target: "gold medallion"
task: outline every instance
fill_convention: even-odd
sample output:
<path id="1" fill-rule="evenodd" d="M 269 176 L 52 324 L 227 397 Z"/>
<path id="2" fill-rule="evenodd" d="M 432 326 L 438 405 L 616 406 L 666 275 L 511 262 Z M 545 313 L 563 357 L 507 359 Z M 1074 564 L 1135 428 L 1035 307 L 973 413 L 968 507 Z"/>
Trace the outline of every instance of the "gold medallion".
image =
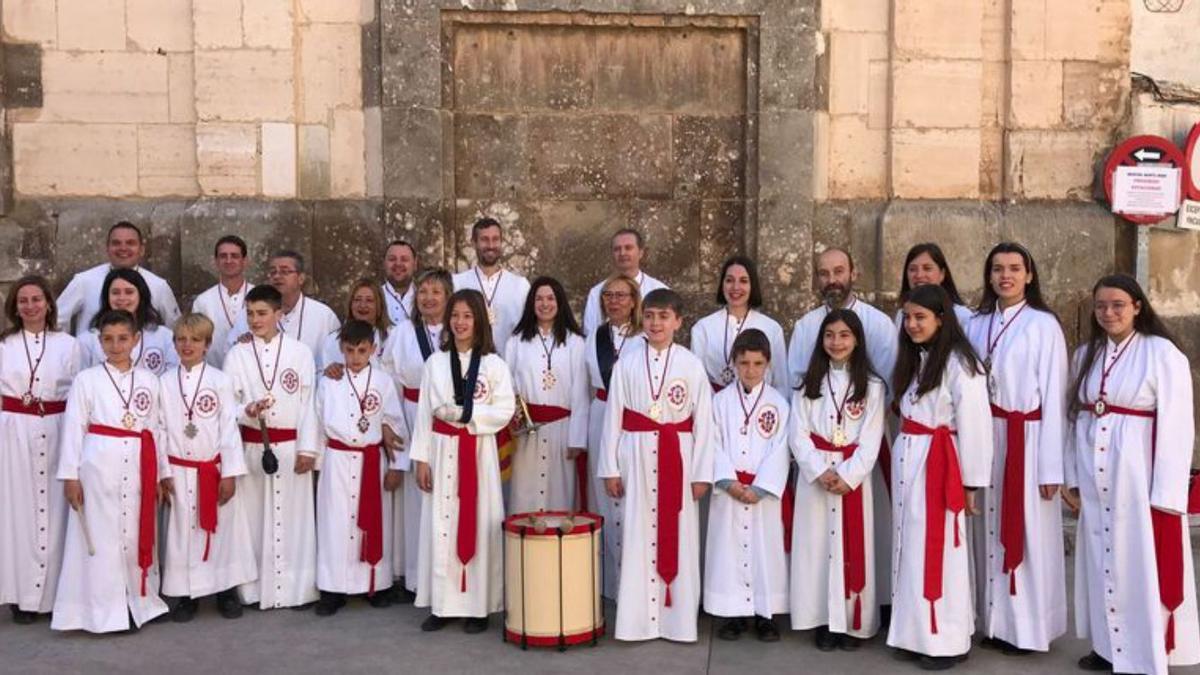
<path id="1" fill-rule="evenodd" d="M 275 400 L 272 392 L 268 391 L 266 395 L 262 400 L 265 408 L 270 408 L 274 406 Z"/>
<path id="2" fill-rule="evenodd" d="M 370 426 L 369 419 L 365 416 L 360 417 L 357 423 L 357 427 L 361 433 L 366 433 Z"/>
<path id="3" fill-rule="evenodd" d="M 25 407 L 30 407 L 34 401 L 34 397 L 31 392 L 27 392 L 23 394 L 21 399 L 22 403 Z"/>
<path id="4" fill-rule="evenodd" d="M 189 421 L 184 429 L 184 433 L 187 438 L 192 439 L 196 437 L 198 433 L 198 429 L 195 424 Z"/>
<path id="5" fill-rule="evenodd" d="M 661 418 L 662 414 L 662 408 L 658 401 L 654 401 L 651 405 L 649 409 L 649 416 L 652 420 L 657 421 Z"/>
<path id="6" fill-rule="evenodd" d="M 489 306 L 488 309 L 488 319 L 490 324 L 494 326 L 496 324 L 497 318 L 495 310 Z"/>
<path id="7" fill-rule="evenodd" d="M 833 431 L 832 436 L 832 443 L 837 447 L 845 447 L 848 443 L 848 437 L 843 427 L 839 426 L 836 426 Z"/>
<path id="8" fill-rule="evenodd" d="M 127 410 L 124 414 L 122 418 L 122 422 L 123 426 L 127 429 L 131 429 L 135 426 L 136 420 L 135 416 L 131 412 Z"/>
<path id="9" fill-rule="evenodd" d="M 1102 399 L 1100 399 L 1095 402 L 1093 406 L 1093 411 L 1096 417 L 1102 417 L 1106 414 L 1107 410 L 1107 403 Z"/>
<path id="10" fill-rule="evenodd" d="M 542 371 L 542 386 L 543 390 L 548 391 L 554 388 L 557 382 L 557 378 L 553 372 L 547 369 Z"/>

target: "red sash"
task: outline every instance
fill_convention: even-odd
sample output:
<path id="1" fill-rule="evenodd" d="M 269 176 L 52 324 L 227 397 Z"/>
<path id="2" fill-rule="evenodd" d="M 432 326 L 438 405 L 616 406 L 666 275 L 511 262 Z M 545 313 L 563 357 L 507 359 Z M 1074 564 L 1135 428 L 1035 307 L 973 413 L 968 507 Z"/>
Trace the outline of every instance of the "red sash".
<path id="1" fill-rule="evenodd" d="M 844 572 L 845 598 L 855 597 L 853 621 L 853 629 L 857 630 L 861 629 L 861 594 L 865 588 L 866 576 L 865 553 L 864 510 L 862 490 L 861 486 L 842 496 L 842 531 L 844 558 L 843 563 Z M 853 456 L 858 447 L 857 443 L 839 447 L 816 433 L 810 433 L 810 439 L 818 450 L 842 454 L 844 460 Z"/>
<path id="2" fill-rule="evenodd" d="M 569 418 L 570 410 L 564 407 L 527 403 L 526 407 L 529 413 L 531 421 L 537 424 L 546 424 Z M 588 456 L 586 451 L 579 454 L 574 461 L 579 498 L 579 510 L 587 510 L 587 489 L 588 471 L 587 464 Z"/>
<path id="3" fill-rule="evenodd" d="M 267 432 L 268 439 L 272 443 L 281 443 L 295 441 L 297 438 L 297 433 L 295 429 L 280 428 L 272 428 L 268 427 Z M 263 444 L 263 439 L 262 430 L 258 428 L 242 425 L 240 427 L 241 438 L 244 443 L 248 443 Z"/>
<path id="4" fill-rule="evenodd" d="M 138 564 L 141 571 L 141 596 L 147 596 L 147 582 L 148 572 L 154 561 L 156 514 L 155 504 L 157 495 L 158 475 L 155 440 L 149 430 L 136 431 L 92 423 L 88 425 L 87 433 L 107 437 L 140 439 L 139 460 L 140 488 L 138 546 Z"/>
<path id="5" fill-rule="evenodd" d="M 932 436 L 926 463 L 926 480 L 925 491 L 926 509 L 923 596 L 930 604 L 931 633 L 938 634 L 935 604 L 943 595 L 943 574 L 945 543 L 944 515 L 948 510 L 954 517 L 954 547 L 961 546 L 956 516 L 965 509 L 965 491 L 951 429 L 945 425 L 932 429 L 907 417 L 902 420 L 901 430 L 903 434 Z"/>
<path id="6" fill-rule="evenodd" d="M 5 396 L 0 398 L 0 410 L 19 414 L 43 416 L 47 414 L 60 414 L 66 411 L 66 401 L 51 401 L 47 400 L 35 401 L 26 406 L 20 398 Z"/>
<path id="7" fill-rule="evenodd" d="M 191 460 L 173 456 L 168 456 L 170 465 L 193 469 L 197 470 L 197 514 L 199 527 L 206 532 L 206 542 L 202 561 L 207 561 L 209 557 L 211 540 L 212 535 L 216 533 L 218 518 L 219 488 L 221 477 L 219 468 L 221 461 L 219 456 L 205 461 Z"/>
<path id="8" fill-rule="evenodd" d="M 477 437 L 471 434 L 466 427 L 456 427 L 445 421 L 435 418 L 432 429 L 435 433 L 456 438 L 458 450 L 458 478 L 457 493 L 459 504 L 458 523 L 456 537 L 456 550 L 458 558 L 463 567 L 460 585 L 460 592 L 466 593 L 466 567 L 475 556 L 476 550 L 478 483 Z"/>
<path id="9" fill-rule="evenodd" d="M 1155 551 L 1160 600 L 1169 613 L 1165 636 L 1166 650 L 1168 654 L 1175 649 L 1174 613 L 1184 600 L 1183 547 L 1185 524 L 1183 515 L 1168 513 L 1151 508 L 1151 520 Z M 1105 415 L 1115 414 L 1152 419 L 1152 456 L 1156 454 L 1157 416 L 1156 410 L 1142 410 L 1108 404 Z M 1093 404 L 1088 403 L 1084 410 L 1091 412 Z"/>
<path id="10" fill-rule="evenodd" d="M 418 403 L 420 390 L 419 388 L 413 388 L 403 387 L 402 390 L 403 398 L 413 403 Z"/>
<path id="11" fill-rule="evenodd" d="M 1010 576 L 1010 595 L 1016 595 L 1015 569 L 1024 561 L 1025 525 L 1024 482 L 1026 451 L 1025 421 L 1040 421 L 1042 417 L 1040 407 L 1030 412 L 1009 411 L 992 404 L 991 409 L 993 418 L 1004 419 L 1006 427 L 1006 452 L 1001 499 L 1000 541 L 1004 551 L 1002 571 Z"/>
<path id="12" fill-rule="evenodd" d="M 595 398 L 603 402 L 607 402 L 608 398 L 607 389 L 597 389 L 595 392 Z"/>
<path id="13" fill-rule="evenodd" d="M 368 595 L 375 593 L 375 567 L 383 558 L 383 525 L 381 481 L 381 447 L 377 444 L 362 446 L 351 446 L 333 438 L 329 438 L 326 443 L 329 448 L 340 451 L 361 453 L 363 460 L 356 523 L 363 536 L 359 560 L 372 566 Z"/>
<path id="14" fill-rule="evenodd" d="M 666 588 L 665 606 L 672 606 L 670 587 L 678 573 L 679 517 L 683 504 L 683 463 L 679 440 L 679 433 L 692 433 L 693 421 L 691 417 L 675 423 L 660 423 L 636 411 L 624 408 L 622 418 L 622 430 L 633 432 L 658 432 L 657 471 L 657 513 L 656 534 L 657 554 L 656 569 Z"/>

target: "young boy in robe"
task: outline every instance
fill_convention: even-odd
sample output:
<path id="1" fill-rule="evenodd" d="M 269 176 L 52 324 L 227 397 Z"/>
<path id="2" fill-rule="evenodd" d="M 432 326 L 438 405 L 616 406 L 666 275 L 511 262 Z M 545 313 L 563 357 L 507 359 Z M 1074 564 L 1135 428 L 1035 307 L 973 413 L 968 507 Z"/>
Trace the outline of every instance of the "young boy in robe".
<path id="1" fill-rule="evenodd" d="M 697 614 L 700 602 L 700 543 L 698 502 L 707 491 L 713 475 L 712 420 L 712 391 L 701 361 L 687 349 L 674 343 L 675 334 L 682 326 L 682 298 L 673 291 L 658 288 L 643 299 L 644 348 L 617 362 L 611 379 L 599 470 L 610 498 L 623 500 L 622 569 L 615 637 L 621 640 L 666 639 L 693 643 L 697 638 Z"/>
<path id="2" fill-rule="evenodd" d="M 161 425 L 172 476 L 178 489 L 167 519 L 163 560 L 163 595 L 180 598 L 170 612 L 173 622 L 190 622 L 198 607 L 198 599 L 215 593 L 218 611 L 224 618 L 239 618 L 243 610 L 236 591 L 239 585 L 253 581 L 257 575 L 250 530 L 241 501 L 235 496 L 237 477 L 247 473 L 237 421 L 238 410 L 229 376 L 205 362 L 215 329 L 211 320 L 201 314 L 186 314 L 174 325 L 174 345 L 181 362 L 158 378 L 162 394 Z"/>
<path id="3" fill-rule="evenodd" d="M 713 397 L 713 445 L 715 490 L 710 503 L 705 563 L 704 608 L 710 614 L 726 618 L 718 632 L 718 638 L 736 641 L 747 628 L 746 617 L 754 616 L 754 631 L 760 641 L 773 642 L 781 639 L 772 615 L 788 610 L 788 573 L 785 553 L 781 497 L 786 484 L 790 462 L 785 426 L 789 416 L 789 403 L 777 389 L 764 383 L 773 356 L 769 339 L 763 331 L 753 328 L 744 331 L 734 340 L 731 353 L 738 379 Z"/>
<path id="4" fill-rule="evenodd" d="M 160 397 L 158 378 L 150 371 L 133 366 L 131 355 L 140 338 L 133 315 L 121 310 L 109 310 L 97 322 L 106 361 L 79 374 L 68 397 L 61 439 L 61 453 L 57 476 L 63 482 L 66 501 L 71 505 L 64 554 L 51 627 L 56 630 L 83 630 L 98 633 L 129 630 L 131 619 L 136 628 L 169 611 L 159 595 L 156 528 L 158 498 L 165 500 L 173 485 L 162 443 L 157 443 Z"/>
<path id="5" fill-rule="evenodd" d="M 390 606 L 390 594 L 377 592 L 392 587 L 391 550 L 391 508 L 384 509 L 383 493 L 398 486 L 403 475 L 391 465 L 400 442 L 393 429 L 402 427 L 400 401 L 391 377 L 384 369 L 371 363 L 375 350 L 375 327 L 362 320 L 348 320 L 337 333 L 341 359 L 345 367 L 341 378 L 323 377 L 317 388 L 316 407 L 324 441 L 317 490 L 317 583 L 321 597 L 315 609 L 318 616 L 333 616 L 345 603 L 346 595 L 367 593 L 371 606 L 379 608 Z"/>

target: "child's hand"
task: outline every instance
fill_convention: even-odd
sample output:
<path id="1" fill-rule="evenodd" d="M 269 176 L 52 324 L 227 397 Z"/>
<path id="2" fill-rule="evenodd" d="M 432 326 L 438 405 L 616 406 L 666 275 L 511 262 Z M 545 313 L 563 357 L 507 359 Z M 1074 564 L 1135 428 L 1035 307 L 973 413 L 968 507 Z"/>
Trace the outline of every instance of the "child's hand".
<path id="1" fill-rule="evenodd" d="M 304 474 L 313 470 L 315 466 L 315 456 L 304 454 L 297 454 L 295 462 L 294 470 L 296 474 Z"/>
<path id="2" fill-rule="evenodd" d="M 709 488 L 709 484 L 704 482 L 693 482 L 691 485 L 693 499 L 696 501 L 700 500 L 707 492 Z"/>
<path id="3" fill-rule="evenodd" d="M 84 500 L 84 495 L 81 483 L 78 479 L 70 479 L 64 481 L 64 494 L 67 501 L 72 508 L 78 511 L 83 508 Z"/>
<path id="4" fill-rule="evenodd" d="M 389 469 L 385 474 L 383 487 L 386 492 L 393 492 L 399 488 L 403 479 L 403 474 L 401 471 L 393 469 Z"/>
<path id="5" fill-rule="evenodd" d="M 416 468 L 416 476 L 418 487 L 423 491 L 428 493 L 432 491 L 432 475 L 430 465 L 424 462 L 416 461 L 414 464 Z"/>
<path id="6" fill-rule="evenodd" d="M 326 367 L 323 372 L 324 376 L 333 380 L 339 380 L 343 377 L 344 371 L 344 366 L 340 363 L 332 363 Z"/>
<path id="7" fill-rule="evenodd" d="M 235 494 L 236 488 L 236 478 L 232 477 L 226 477 L 221 479 L 219 486 L 218 499 L 220 505 L 224 505 L 229 502 Z"/>
<path id="8" fill-rule="evenodd" d="M 605 490 L 610 498 L 617 499 L 623 498 L 624 494 L 622 479 L 620 477 L 604 478 Z"/>
<path id="9" fill-rule="evenodd" d="M 167 506 L 173 503 L 175 495 L 174 482 L 173 478 L 164 478 L 159 482 L 158 491 L 158 497 L 159 501 L 162 505 Z"/>

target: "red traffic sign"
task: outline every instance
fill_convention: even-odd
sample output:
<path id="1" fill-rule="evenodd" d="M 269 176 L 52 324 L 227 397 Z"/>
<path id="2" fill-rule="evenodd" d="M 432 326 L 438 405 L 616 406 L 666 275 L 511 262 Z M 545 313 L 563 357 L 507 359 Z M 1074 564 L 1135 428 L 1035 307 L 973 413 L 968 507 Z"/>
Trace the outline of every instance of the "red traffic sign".
<path id="1" fill-rule="evenodd" d="M 1184 178 L 1185 191 L 1188 199 L 1200 201 L 1200 122 L 1197 122 L 1193 127 L 1187 139 L 1185 155 L 1186 159 Z"/>
<path id="2" fill-rule="evenodd" d="M 1110 155 L 1105 167 L 1104 178 L 1105 195 L 1111 204 L 1114 200 L 1114 178 L 1118 168 L 1124 166 L 1129 167 L 1148 166 L 1177 168 L 1181 170 L 1183 186 L 1190 186 L 1188 168 L 1183 152 L 1168 139 L 1152 135 L 1142 135 L 1129 138 L 1118 145 Z M 1119 213 L 1125 220 L 1138 224 L 1151 224 L 1159 222 L 1177 211 L 1180 205 L 1176 203 L 1173 210 L 1159 214 L 1131 214 Z"/>

